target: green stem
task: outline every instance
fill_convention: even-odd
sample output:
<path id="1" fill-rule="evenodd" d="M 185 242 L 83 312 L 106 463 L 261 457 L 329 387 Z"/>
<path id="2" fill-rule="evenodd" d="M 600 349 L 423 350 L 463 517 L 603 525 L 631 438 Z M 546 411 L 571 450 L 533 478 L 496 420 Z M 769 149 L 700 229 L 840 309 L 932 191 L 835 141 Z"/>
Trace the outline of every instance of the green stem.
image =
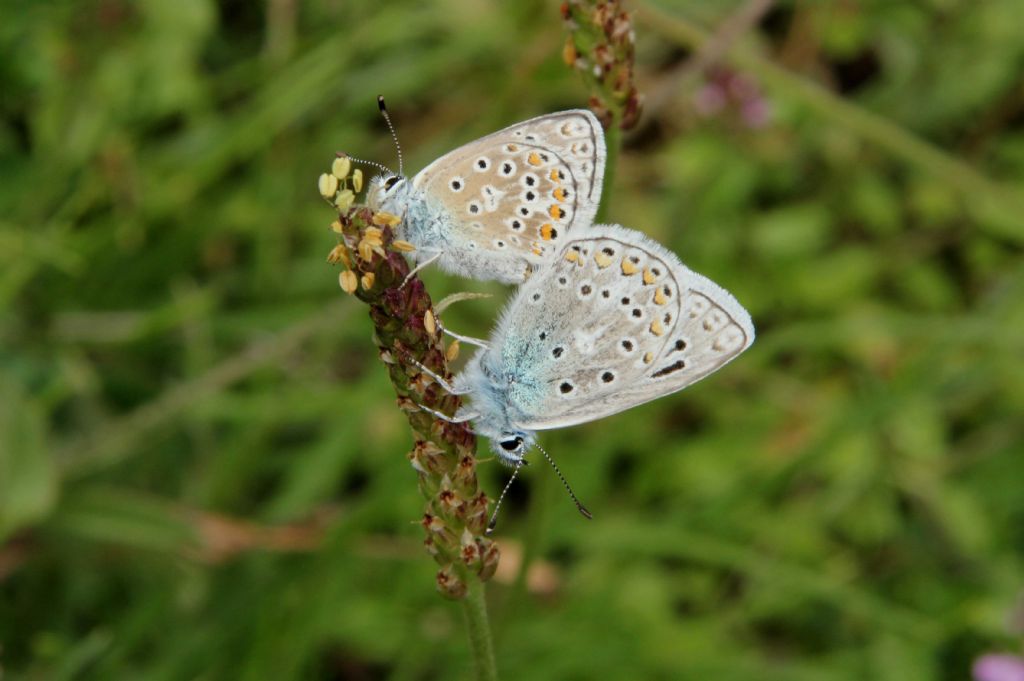
<path id="1" fill-rule="evenodd" d="M 477 681 L 497 681 L 498 678 L 489 619 L 487 613 L 484 584 L 474 577 L 468 577 L 468 592 L 461 602 L 465 615 L 466 623 L 473 655 Z"/>
<path id="2" fill-rule="evenodd" d="M 993 180 L 962 160 L 947 153 L 885 118 L 849 102 L 815 83 L 790 72 L 741 45 L 730 47 L 727 59 L 757 76 L 767 87 L 803 104 L 820 114 L 838 123 L 860 137 L 877 145 L 907 162 L 933 175 L 968 199 L 966 204 L 969 209 L 988 210 L 987 217 L 998 217 L 997 222 L 983 220 L 984 226 L 1006 236 L 1021 240 L 1024 236 L 1024 197 L 1020 192 Z M 698 50 L 711 39 L 711 35 L 694 24 L 645 4 L 639 8 L 639 17 L 650 30 L 681 45 Z"/>
<path id="3" fill-rule="evenodd" d="M 611 194 L 615 178 L 617 162 L 621 145 L 622 133 L 620 126 L 621 115 L 615 111 L 611 125 L 605 131 L 606 153 L 605 171 L 602 188 L 601 202 L 595 217 L 595 223 L 602 223 L 606 222 L 609 209 Z"/>

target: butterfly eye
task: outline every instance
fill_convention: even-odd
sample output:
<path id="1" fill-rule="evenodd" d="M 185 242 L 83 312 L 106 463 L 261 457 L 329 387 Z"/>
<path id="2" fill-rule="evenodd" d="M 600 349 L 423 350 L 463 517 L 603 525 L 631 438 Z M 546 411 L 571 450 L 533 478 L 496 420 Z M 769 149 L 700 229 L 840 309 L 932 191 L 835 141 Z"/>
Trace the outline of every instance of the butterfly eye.
<path id="1" fill-rule="evenodd" d="M 523 442 L 522 438 L 518 437 L 511 440 L 504 440 L 500 442 L 500 446 L 506 451 L 510 452 L 515 451 L 520 448 Z"/>
<path id="2" fill-rule="evenodd" d="M 401 176 L 391 176 L 386 180 L 384 184 L 385 190 L 390 190 L 399 180 Z"/>

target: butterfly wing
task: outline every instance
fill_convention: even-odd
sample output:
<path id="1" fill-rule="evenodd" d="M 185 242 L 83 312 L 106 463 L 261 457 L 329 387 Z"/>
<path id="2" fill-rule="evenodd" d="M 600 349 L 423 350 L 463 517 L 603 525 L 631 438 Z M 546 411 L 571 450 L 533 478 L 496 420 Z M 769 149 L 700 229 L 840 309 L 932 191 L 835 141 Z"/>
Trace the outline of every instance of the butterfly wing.
<path id="1" fill-rule="evenodd" d="M 583 236 L 569 239 L 550 266 L 531 276 L 511 301 L 495 333 L 490 351 L 497 362 L 496 370 L 511 378 L 507 397 L 510 419 L 525 430 L 551 429 L 598 419 L 684 388 L 723 366 L 754 342 L 754 329 L 749 315 L 731 294 L 706 278 L 687 269 L 674 254 L 642 234 L 617 226 L 596 226 Z"/>
<path id="2" fill-rule="evenodd" d="M 519 280 L 525 278 L 527 266 L 535 266 L 553 258 L 575 226 L 591 224 L 599 204 L 606 156 L 602 127 L 590 111 L 571 110 L 532 118 L 467 144 L 439 158 L 416 175 L 412 186 L 442 207 L 448 234 L 443 235 L 449 252 L 442 251 L 441 265 L 452 271 L 483 269 L 465 274 L 496 278 L 495 271 L 515 271 Z"/>

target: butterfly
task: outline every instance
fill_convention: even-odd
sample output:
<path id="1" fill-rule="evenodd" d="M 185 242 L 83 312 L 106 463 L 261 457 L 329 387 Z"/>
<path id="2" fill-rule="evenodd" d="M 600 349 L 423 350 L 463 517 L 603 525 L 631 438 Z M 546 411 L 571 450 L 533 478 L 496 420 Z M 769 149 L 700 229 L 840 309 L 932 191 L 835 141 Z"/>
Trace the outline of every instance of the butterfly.
<path id="1" fill-rule="evenodd" d="M 451 420 L 458 422 L 472 421 L 473 431 L 490 439 L 491 447 L 500 460 L 518 470 L 528 450 L 535 445 L 538 431 L 572 426 L 609 416 L 682 389 L 724 366 L 751 345 L 756 334 L 749 314 L 731 294 L 707 278 L 688 269 L 674 254 L 644 234 L 616 225 L 597 225 L 580 234 L 569 236 L 553 260 L 530 277 L 507 304 L 485 348 L 477 352 L 450 384 L 433 375 L 445 389 L 469 398 Z"/>
<path id="2" fill-rule="evenodd" d="M 397 236 L 417 247 L 414 256 L 419 267 L 435 262 L 448 273 L 479 280 L 497 280 L 504 283 L 521 283 L 536 269 L 553 258 L 573 232 L 590 225 L 599 206 L 606 156 L 603 131 L 596 117 L 588 110 L 568 110 L 527 120 L 466 144 L 432 162 L 411 179 L 388 172 L 371 180 L 366 202 L 371 209 L 398 215 Z"/>

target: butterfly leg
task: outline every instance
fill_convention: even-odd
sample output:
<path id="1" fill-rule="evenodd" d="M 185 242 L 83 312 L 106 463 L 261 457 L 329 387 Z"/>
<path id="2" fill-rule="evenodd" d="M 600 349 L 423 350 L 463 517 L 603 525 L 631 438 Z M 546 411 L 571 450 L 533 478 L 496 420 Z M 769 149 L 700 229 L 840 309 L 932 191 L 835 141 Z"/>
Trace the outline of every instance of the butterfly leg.
<path id="1" fill-rule="evenodd" d="M 448 393 L 452 395 L 464 395 L 470 392 L 466 390 L 458 390 L 445 379 L 421 363 L 411 356 L 407 356 L 408 361 L 432 379 Z"/>
<path id="2" fill-rule="evenodd" d="M 409 281 L 412 277 L 422 270 L 436 261 L 442 256 L 443 252 L 439 251 L 426 260 L 416 265 L 405 278 L 399 288 L 400 291 Z"/>
<path id="3" fill-rule="evenodd" d="M 487 350 L 490 346 L 483 340 L 458 334 L 449 330 L 442 325 L 440 325 L 443 332 L 455 339 Z"/>
<path id="4" fill-rule="evenodd" d="M 474 413 L 458 413 L 453 417 L 438 411 L 417 403 L 418 408 L 422 411 L 424 411 L 439 419 L 448 423 L 457 424 L 465 423 L 471 420 L 478 415 Z"/>

